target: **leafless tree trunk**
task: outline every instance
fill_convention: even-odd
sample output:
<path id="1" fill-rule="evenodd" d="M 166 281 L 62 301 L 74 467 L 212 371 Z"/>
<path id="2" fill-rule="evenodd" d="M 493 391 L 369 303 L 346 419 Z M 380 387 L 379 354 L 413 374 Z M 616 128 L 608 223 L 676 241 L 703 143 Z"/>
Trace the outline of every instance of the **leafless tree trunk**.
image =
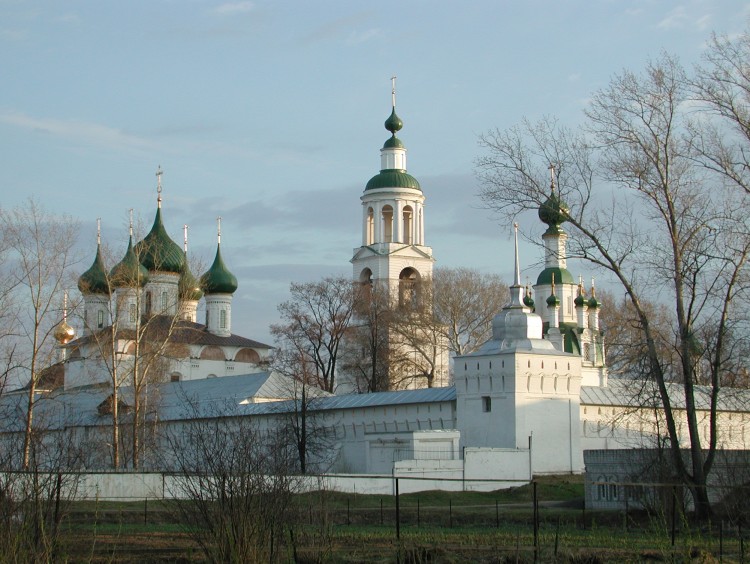
<path id="1" fill-rule="evenodd" d="M 29 200 L 26 205 L 9 211 L 0 211 L 0 228 L 9 253 L 11 282 L 17 293 L 17 313 L 13 326 L 18 332 L 19 339 L 13 353 L 23 358 L 23 366 L 28 375 L 28 394 L 23 451 L 23 468 L 29 468 L 31 443 L 34 430 L 34 406 L 39 375 L 53 360 L 54 346 L 52 335 L 54 328 L 62 318 L 62 295 L 71 274 L 70 267 L 77 262 L 78 256 L 73 250 L 78 230 L 78 224 L 69 217 L 59 217 L 48 214 L 33 200 Z"/>

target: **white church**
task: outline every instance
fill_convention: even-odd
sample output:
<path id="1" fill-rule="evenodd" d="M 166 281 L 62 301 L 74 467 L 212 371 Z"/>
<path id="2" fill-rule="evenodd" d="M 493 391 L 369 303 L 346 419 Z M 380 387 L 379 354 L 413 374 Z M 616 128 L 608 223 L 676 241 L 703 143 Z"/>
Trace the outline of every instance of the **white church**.
<path id="1" fill-rule="evenodd" d="M 309 404 L 310 416 L 333 437 L 325 453 L 316 457 L 317 472 L 355 476 L 361 493 L 369 476 L 392 476 L 463 480 L 462 487 L 497 489 L 500 480 L 528 480 L 535 474 L 584 472 L 583 450 L 649 447 L 660 437 L 657 410 L 634 400 L 634 389 L 644 383 L 608 377 L 603 333 L 599 325 L 600 304 L 592 287 L 587 291 L 567 270 L 562 205 L 552 180 L 549 199 L 539 209 L 539 219 L 548 226 L 544 234 L 545 265 L 532 289 L 521 285 L 517 234 L 515 242 L 515 272 L 508 303 L 492 322 L 492 337 L 474 353 L 453 358 L 452 384 L 448 379 L 448 352 L 443 350 L 444 372 L 436 387 L 364 394 L 320 395 Z M 239 284 L 220 256 L 220 232 L 214 264 L 197 281 L 188 269 L 186 240 L 182 249 L 168 236 L 162 217 L 161 185 L 159 181 L 156 216 L 150 233 L 140 242 L 130 242 L 123 260 L 108 270 L 102 258 L 100 240 L 93 265 L 79 277 L 79 287 L 85 302 L 83 331 L 78 339 L 65 319 L 56 331 L 65 355 L 63 385 L 40 391 L 39 416 L 53 428 L 71 431 L 102 449 L 87 462 L 87 468 L 106 469 L 109 461 L 106 445 L 112 413 L 105 408 L 114 382 L 107 358 L 119 358 L 125 375 L 136 354 L 137 335 L 164 335 L 160 382 L 150 386 L 155 392 L 147 414 L 156 431 L 185 424 L 185 398 L 195 399 L 215 418 L 220 407 L 231 405 L 231 415 L 251 418 L 260 428 L 272 433 L 298 405 L 287 379 L 268 370 L 269 346 L 231 333 L 232 297 Z M 368 181 L 362 195 L 362 239 L 351 260 L 354 282 L 387 285 L 394 300 L 413 300 L 414 281 L 430 280 L 434 259 L 426 240 L 425 193 L 406 167 L 406 149 L 396 134 L 403 126 L 394 105 L 385 127 L 392 134 L 381 150 L 381 171 Z M 745 449 L 750 441 L 748 417 L 741 400 L 728 391 L 721 397 L 719 424 L 722 448 Z M 23 409 L 23 394 L 5 394 L 0 409 Z M 106 356 L 96 335 L 115 334 L 115 354 Z M 412 489 L 455 488 L 455 482 L 438 483 L 427 480 L 413 483 Z M 125 377 L 120 395 L 125 410 L 133 390 Z M 195 320 L 199 299 L 205 300 L 206 320 Z M 160 457 L 152 456 L 144 466 L 159 471 Z M 12 426 L 0 431 L 5 436 L 23 430 Z"/>

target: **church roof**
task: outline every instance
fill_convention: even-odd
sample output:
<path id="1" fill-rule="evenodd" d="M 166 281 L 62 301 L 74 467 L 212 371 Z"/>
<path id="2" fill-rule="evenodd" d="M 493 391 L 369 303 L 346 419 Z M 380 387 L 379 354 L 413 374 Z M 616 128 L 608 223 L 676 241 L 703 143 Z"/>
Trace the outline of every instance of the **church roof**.
<path id="1" fill-rule="evenodd" d="M 609 377 L 607 387 L 587 386 L 581 386 L 581 405 L 590 405 L 624 407 L 630 408 L 645 407 L 652 407 L 660 405 L 660 401 L 655 383 L 649 380 L 618 378 Z M 750 403 L 750 390 L 738 388 L 730 388 L 726 387 L 721 389 L 718 399 L 718 411 L 747 411 L 747 407 Z M 684 390 L 681 384 L 675 383 L 666 383 L 673 408 L 680 409 L 685 409 Z M 711 390 L 710 386 L 695 386 L 695 397 L 697 410 L 710 410 Z"/>
<path id="2" fill-rule="evenodd" d="M 148 270 L 139 262 L 132 245 L 132 237 L 131 235 L 125 255 L 121 261 L 114 266 L 110 272 L 110 277 L 113 288 L 144 286 L 148 279 Z"/>
<path id="3" fill-rule="evenodd" d="M 421 187 L 417 179 L 403 170 L 397 169 L 387 169 L 381 171 L 367 182 L 365 190 L 381 188 L 407 188 L 421 190 Z"/>
<path id="4" fill-rule="evenodd" d="M 186 320 L 176 319 L 171 316 L 159 315 L 150 319 L 145 327 L 144 340 L 157 339 L 164 335 L 168 335 L 168 342 L 203 346 L 210 345 L 267 349 L 274 348 L 269 345 L 238 335 L 221 336 L 208 332 L 205 325 Z M 89 343 L 96 343 L 96 334 L 91 334 L 80 338 L 68 344 L 67 348 L 74 348 Z M 135 330 L 123 328 L 118 330 L 118 338 L 127 340 L 135 338 Z M 100 334 L 107 335 L 111 328 L 100 329 Z"/>
<path id="5" fill-rule="evenodd" d="M 78 287 L 82 294 L 103 294 L 108 295 L 110 292 L 106 269 L 101 254 L 101 245 L 97 245 L 97 250 L 95 258 L 90 268 L 81 275 L 78 280 Z"/>
<path id="6" fill-rule="evenodd" d="M 232 274 L 226 266 L 222 258 L 220 251 L 220 245 L 217 245 L 216 255 L 213 263 L 209 270 L 201 276 L 200 281 L 201 289 L 207 294 L 215 294 L 220 293 L 233 294 L 238 288 L 237 278 Z"/>
<path id="7" fill-rule="evenodd" d="M 158 207 L 152 228 L 143 240 L 136 244 L 135 249 L 140 258 L 142 264 L 150 271 L 180 273 L 183 269 L 185 262 L 184 252 L 168 235 L 162 221 L 161 212 L 161 207 Z"/>

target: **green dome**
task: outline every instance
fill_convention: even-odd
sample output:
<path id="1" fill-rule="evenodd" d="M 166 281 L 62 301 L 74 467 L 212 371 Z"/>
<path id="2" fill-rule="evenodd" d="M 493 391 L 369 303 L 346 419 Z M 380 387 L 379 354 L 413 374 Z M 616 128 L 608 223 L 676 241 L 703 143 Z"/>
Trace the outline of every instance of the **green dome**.
<path id="1" fill-rule="evenodd" d="M 539 208 L 538 215 L 541 221 L 549 226 L 548 232 L 555 232 L 559 231 L 559 227 L 565 220 L 568 209 L 565 203 L 563 203 L 555 191 L 550 196 Z"/>
<path id="2" fill-rule="evenodd" d="M 554 274 L 554 280 L 556 284 L 574 284 L 574 279 L 571 273 L 567 269 L 556 267 L 550 267 L 543 270 L 539 275 L 537 281 L 537 285 L 548 285 L 552 283 L 553 276 Z"/>
<path id="3" fill-rule="evenodd" d="M 534 309 L 535 303 L 532 296 L 529 288 L 527 286 L 526 292 L 523 299 L 523 304 L 532 309 Z"/>
<path id="4" fill-rule="evenodd" d="M 395 111 L 395 107 L 393 107 L 392 111 L 389 117 L 384 124 L 386 129 L 390 132 L 395 136 L 396 132 L 402 129 L 403 123 L 401 119 L 397 115 Z"/>
<path id="5" fill-rule="evenodd" d="M 583 294 L 579 291 L 579 293 L 575 299 L 574 302 L 575 307 L 583 307 L 587 303 L 585 298 Z"/>
<path id="6" fill-rule="evenodd" d="M 184 252 L 168 235 L 162 222 L 161 213 L 161 208 L 157 208 L 156 216 L 151 230 L 142 241 L 135 246 L 135 251 L 139 256 L 144 267 L 151 271 L 181 273 L 185 263 Z"/>
<path id="7" fill-rule="evenodd" d="M 190 270 L 185 257 L 185 265 L 180 277 L 178 287 L 178 293 L 181 300 L 199 301 L 203 294 L 199 283 Z"/>
<path id="8" fill-rule="evenodd" d="M 124 287 L 136 287 L 145 285 L 148 279 L 148 272 L 146 268 L 139 263 L 133 248 L 131 235 L 127 250 L 124 257 L 119 263 L 114 266 L 110 272 L 110 279 L 113 287 L 117 288 Z"/>
<path id="9" fill-rule="evenodd" d="M 596 309 L 600 308 L 602 304 L 598 301 L 594 295 L 591 295 L 593 296 L 589 299 L 588 304 L 589 308 Z"/>
<path id="10" fill-rule="evenodd" d="M 404 145 L 401 140 L 394 135 L 390 138 L 384 143 L 383 149 L 404 148 Z"/>
<path id="11" fill-rule="evenodd" d="M 220 244 L 217 248 L 215 260 L 209 270 L 200 277 L 200 288 L 207 294 L 214 294 L 221 293 L 232 294 L 238 289 L 237 279 L 227 268 L 224 263 L 220 253 Z"/>
<path id="12" fill-rule="evenodd" d="M 365 190 L 381 188 L 408 188 L 421 190 L 420 184 L 414 177 L 402 170 L 396 169 L 382 170 L 367 182 Z"/>
<path id="13" fill-rule="evenodd" d="M 80 276 L 78 280 L 78 287 L 82 294 L 98 294 L 109 295 L 110 291 L 109 284 L 105 267 L 101 254 L 101 247 L 98 245 L 95 259 L 91 267 Z"/>
<path id="14" fill-rule="evenodd" d="M 560 300 L 553 294 L 551 294 L 546 300 L 547 305 L 550 307 L 554 307 L 559 306 L 560 302 Z"/>

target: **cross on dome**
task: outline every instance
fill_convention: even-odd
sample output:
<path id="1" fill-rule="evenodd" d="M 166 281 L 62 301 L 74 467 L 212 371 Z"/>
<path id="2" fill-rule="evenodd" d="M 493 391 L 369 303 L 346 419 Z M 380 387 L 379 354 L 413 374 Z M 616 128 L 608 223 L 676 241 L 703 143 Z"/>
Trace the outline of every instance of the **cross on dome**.
<path id="1" fill-rule="evenodd" d="M 164 174 L 159 164 L 156 172 L 157 182 L 157 200 L 158 206 L 160 209 L 162 200 L 161 195 L 162 192 L 161 177 Z"/>

